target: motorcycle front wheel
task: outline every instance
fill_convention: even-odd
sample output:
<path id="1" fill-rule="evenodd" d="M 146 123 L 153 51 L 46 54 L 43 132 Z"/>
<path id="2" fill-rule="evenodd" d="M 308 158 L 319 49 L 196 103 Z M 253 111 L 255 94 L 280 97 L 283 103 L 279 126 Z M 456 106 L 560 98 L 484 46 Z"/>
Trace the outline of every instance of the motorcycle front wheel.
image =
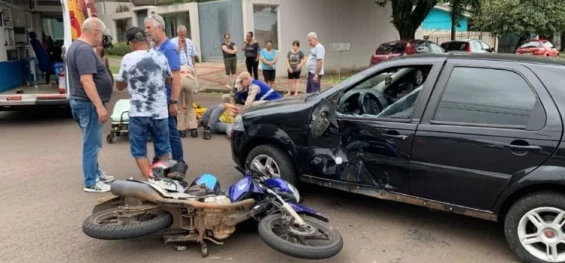
<path id="1" fill-rule="evenodd" d="M 297 258 L 306 259 L 324 259 L 332 257 L 338 254 L 343 249 L 343 240 L 340 234 L 336 229 L 317 219 L 308 216 L 300 215 L 309 227 L 305 229 L 301 229 L 297 226 L 293 226 L 288 224 L 286 219 L 282 217 L 282 214 L 274 214 L 266 217 L 259 222 L 258 231 L 260 236 L 264 242 L 272 248 L 280 252 Z"/>
<path id="2" fill-rule="evenodd" d="M 116 240 L 136 238 L 149 235 L 165 229 L 171 225 L 173 221 L 172 215 L 167 212 L 155 209 L 145 211 L 145 213 L 126 218 L 118 217 L 118 212 L 119 208 L 116 207 L 93 214 L 88 217 L 84 220 L 82 228 L 84 233 L 88 236 L 93 238 L 105 240 Z"/>

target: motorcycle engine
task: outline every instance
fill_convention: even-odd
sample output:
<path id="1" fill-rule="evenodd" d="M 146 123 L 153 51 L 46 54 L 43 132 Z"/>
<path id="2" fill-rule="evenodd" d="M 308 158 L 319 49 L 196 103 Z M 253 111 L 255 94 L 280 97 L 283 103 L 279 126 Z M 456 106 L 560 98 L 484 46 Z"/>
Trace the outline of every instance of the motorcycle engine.
<path id="1" fill-rule="evenodd" d="M 212 231 L 214 238 L 220 240 L 225 239 L 235 232 L 235 226 L 230 226 L 226 225 L 228 220 L 228 216 L 229 210 L 221 209 L 204 209 L 204 224 L 206 229 Z M 230 204 L 231 202 L 227 196 L 219 195 L 205 198 L 204 202 L 207 203 Z"/>

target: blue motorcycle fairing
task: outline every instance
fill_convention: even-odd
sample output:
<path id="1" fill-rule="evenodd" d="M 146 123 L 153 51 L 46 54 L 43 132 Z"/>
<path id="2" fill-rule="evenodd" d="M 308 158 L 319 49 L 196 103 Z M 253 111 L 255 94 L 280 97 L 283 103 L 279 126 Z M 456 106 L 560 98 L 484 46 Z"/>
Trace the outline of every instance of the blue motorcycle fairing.
<path id="1" fill-rule="evenodd" d="M 245 176 L 237 182 L 231 185 L 228 189 L 228 193 L 227 195 L 231 202 L 237 202 L 249 197 L 253 194 L 264 194 L 263 190 L 258 186 L 256 184 L 251 176 Z"/>
<path id="2" fill-rule="evenodd" d="M 289 204 L 293 209 L 293 210 L 299 214 L 305 214 L 312 217 L 316 218 L 325 222 L 329 222 L 329 220 L 328 218 L 312 209 L 300 204 L 294 203 L 289 203 Z"/>
<path id="3" fill-rule="evenodd" d="M 265 179 L 265 184 L 270 188 L 278 188 L 283 192 L 293 193 L 293 192 L 289 186 L 289 183 L 283 179 L 281 178 L 270 178 L 266 180 Z"/>

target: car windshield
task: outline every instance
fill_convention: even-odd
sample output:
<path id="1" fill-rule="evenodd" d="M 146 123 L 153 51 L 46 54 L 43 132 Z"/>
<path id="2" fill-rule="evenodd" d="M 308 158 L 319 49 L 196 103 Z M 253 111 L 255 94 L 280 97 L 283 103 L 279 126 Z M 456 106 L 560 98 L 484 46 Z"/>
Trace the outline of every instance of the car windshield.
<path id="1" fill-rule="evenodd" d="M 405 51 L 406 47 L 406 43 L 402 42 L 394 42 L 392 43 L 384 43 L 380 45 L 376 51 L 376 54 L 395 54 L 402 53 Z"/>
<path id="2" fill-rule="evenodd" d="M 468 42 L 454 41 L 452 42 L 442 43 L 441 46 L 445 51 L 466 51 L 469 44 Z"/>
<path id="3" fill-rule="evenodd" d="M 527 42 L 521 45 L 520 48 L 535 48 L 533 47 L 537 48 L 542 47 L 542 43 L 538 41 L 531 41 Z"/>

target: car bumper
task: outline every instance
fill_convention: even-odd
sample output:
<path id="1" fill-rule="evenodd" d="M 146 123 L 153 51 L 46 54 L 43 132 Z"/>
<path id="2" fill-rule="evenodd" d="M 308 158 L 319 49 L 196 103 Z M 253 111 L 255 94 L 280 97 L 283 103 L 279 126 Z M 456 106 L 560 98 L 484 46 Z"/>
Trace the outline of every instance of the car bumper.
<path id="1" fill-rule="evenodd" d="M 242 156 L 245 145 L 247 145 L 248 141 L 248 139 L 244 131 L 233 131 L 232 133 L 231 142 L 230 140 L 231 145 L 232 159 L 236 165 L 237 166 L 241 168 L 245 164 L 241 163 L 245 161 L 244 156 Z"/>

